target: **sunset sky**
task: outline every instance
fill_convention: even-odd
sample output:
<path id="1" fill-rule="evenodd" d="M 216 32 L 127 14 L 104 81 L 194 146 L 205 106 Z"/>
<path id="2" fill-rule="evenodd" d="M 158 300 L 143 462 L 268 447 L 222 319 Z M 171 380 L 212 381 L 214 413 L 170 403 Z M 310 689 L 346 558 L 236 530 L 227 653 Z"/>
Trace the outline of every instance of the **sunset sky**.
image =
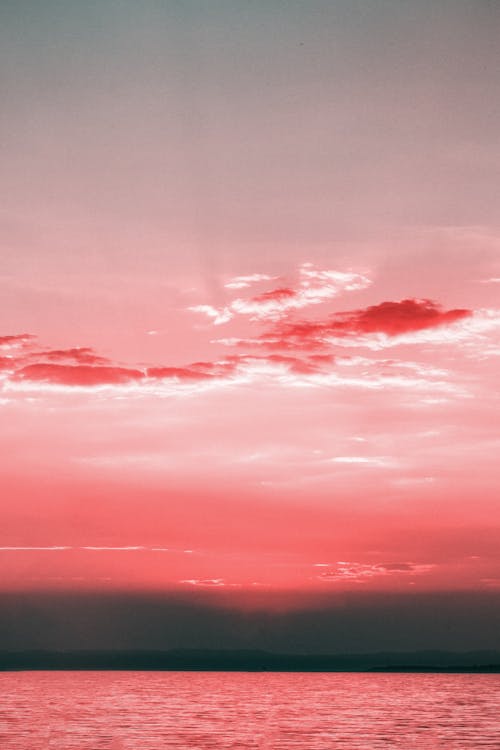
<path id="1" fill-rule="evenodd" d="M 496 598 L 500 589 L 500 457 L 498 376 L 500 360 L 500 99 L 498 95 L 500 5 L 487 0 L 420 0 L 238 1 L 2 2 L 0 25 L 2 183 L 0 273 L 0 573 L 2 594 L 81 592 L 169 595 L 271 603 L 274 594 L 294 603 L 311 596 L 330 602 L 343 595 L 474 593 Z"/>

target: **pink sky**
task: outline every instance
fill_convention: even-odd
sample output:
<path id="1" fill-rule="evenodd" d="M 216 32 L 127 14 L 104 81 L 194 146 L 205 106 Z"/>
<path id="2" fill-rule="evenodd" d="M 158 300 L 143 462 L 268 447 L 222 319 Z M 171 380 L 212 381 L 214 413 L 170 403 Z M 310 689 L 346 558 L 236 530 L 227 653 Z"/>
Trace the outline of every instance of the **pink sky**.
<path id="1" fill-rule="evenodd" d="M 419 298 L 405 298 L 374 268 L 325 268 L 309 260 L 281 276 L 260 265 L 250 274 L 217 277 L 219 306 L 204 298 L 193 269 L 192 287 L 146 331 L 126 359 L 113 357 L 113 341 L 106 349 L 54 327 L 52 338 L 16 330 L 1 338 L 2 469 L 4 492 L 1 556 L 5 587 L 203 588 L 382 589 L 490 588 L 500 585 L 500 562 L 498 552 L 496 377 L 500 343 L 500 311 L 491 304 L 495 268 L 485 268 L 482 277 L 464 280 L 460 308 L 446 293 L 444 301 L 428 301 L 425 287 Z M 124 308 L 123 326 L 138 331 L 138 315 Z M 177 337 L 180 351 L 190 349 L 191 359 L 174 358 Z M 471 304 L 482 295 L 485 306 Z"/>
<path id="2" fill-rule="evenodd" d="M 5 185 L 2 191 L 0 378 L 0 560 L 3 589 L 194 590 L 381 591 L 496 590 L 500 587 L 498 385 L 500 346 L 500 231 L 498 225 L 498 45 L 492 43 L 499 10 L 479 3 L 472 23 L 467 3 L 415 4 L 410 15 L 399 3 L 363 4 L 366 15 L 359 16 L 345 3 L 317 3 L 313 15 L 301 3 L 217 4 L 212 16 L 195 4 L 132 4 L 126 14 L 113 2 L 100 12 L 69 1 L 64 9 L 33 4 L 29 19 L 13 8 L 7 13 L 1 65 L 6 72 Z"/>

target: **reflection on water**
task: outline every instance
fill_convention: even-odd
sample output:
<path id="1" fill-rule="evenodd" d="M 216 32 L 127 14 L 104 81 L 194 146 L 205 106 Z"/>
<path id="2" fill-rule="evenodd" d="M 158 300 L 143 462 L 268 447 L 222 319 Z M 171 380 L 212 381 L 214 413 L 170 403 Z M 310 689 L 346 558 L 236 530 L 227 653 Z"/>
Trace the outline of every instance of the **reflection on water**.
<path id="1" fill-rule="evenodd" d="M 457 750 L 500 747 L 500 675 L 442 674 L 365 674 L 133 672 L 20 672 L 0 674 L 0 749 L 5 750 L 160 750 L 172 748 L 186 750 L 302 749 L 307 750 L 377 750 L 381 748 L 415 748 Z"/>

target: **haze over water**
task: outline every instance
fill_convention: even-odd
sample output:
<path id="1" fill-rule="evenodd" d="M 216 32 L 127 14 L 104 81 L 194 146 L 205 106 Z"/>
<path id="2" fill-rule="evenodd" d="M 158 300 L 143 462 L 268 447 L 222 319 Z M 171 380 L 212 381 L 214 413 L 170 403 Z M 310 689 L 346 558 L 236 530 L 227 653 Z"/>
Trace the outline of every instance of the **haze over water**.
<path id="1" fill-rule="evenodd" d="M 299 748 L 310 750 L 377 750 L 385 748 L 415 748 L 456 750 L 499 747 L 500 675 L 458 674 L 277 673 L 95 672 L 20 672 L 0 674 L 0 744 L 3 750 L 160 750 L 258 749 L 275 750 Z"/>

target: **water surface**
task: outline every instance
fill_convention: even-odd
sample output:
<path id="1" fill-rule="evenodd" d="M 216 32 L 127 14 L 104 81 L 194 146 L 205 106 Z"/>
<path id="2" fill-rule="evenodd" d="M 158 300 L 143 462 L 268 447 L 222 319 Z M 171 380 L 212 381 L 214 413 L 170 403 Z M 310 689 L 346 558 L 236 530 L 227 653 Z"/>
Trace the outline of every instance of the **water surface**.
<path id="1" fill-rule="evenodd" d="M 500 747 L 500 675 L 454 674 L 278 673 L 158 672 L 18 672 L 0 674 L 0 747 L 4 750 L 218 750 L 273 749 L 334 750 L 378 750 L 384 748 L 415 748 L 457 750 Z"/>

